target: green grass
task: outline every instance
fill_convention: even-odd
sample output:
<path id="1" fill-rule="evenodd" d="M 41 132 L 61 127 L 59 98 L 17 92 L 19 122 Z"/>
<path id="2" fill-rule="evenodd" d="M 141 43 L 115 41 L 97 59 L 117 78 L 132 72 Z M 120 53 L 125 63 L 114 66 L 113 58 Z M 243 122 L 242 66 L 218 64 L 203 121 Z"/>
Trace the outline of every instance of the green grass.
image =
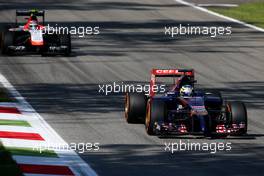
<path id="1" fill-rule="evenodd" d="M 31 126 L 27 121 L 21 120 L 0 120 L 0 125 L 4 125 L 17 126 L 31 127 Z"/>
<path id="2" fill-rule="evenodd" d="M 216 8 L 214 7 L 208 9 L 224 15 L 227 16 L 243 21 L 250 24 L 256 25 L 256 26 L 264 28 L 264 2 L 256 2 L 252 3 L 248 3 L 242 4 L 237 7 L 231 8 Z"/>
<path id="3" fill-rule="evenodd" d="M 0 144 L 0 175 L 7 176 L 21 176 L 23 175 L 19 168 L 17 164 L 12 158 L 10 153 L 3 147 L 1 143 Z"/>
<path id="4" fill-rule="evenodd" d="M 7 147 L 6 150 L 7 150 L 13 155 L 31 156 L 46 157 L 58 157 L 58 155 L 52 150 L 48 150 L 44 149 L 40 152 L 39 150 L 35 150 L 30 148 L 21 148 L 11 147 Z"/>

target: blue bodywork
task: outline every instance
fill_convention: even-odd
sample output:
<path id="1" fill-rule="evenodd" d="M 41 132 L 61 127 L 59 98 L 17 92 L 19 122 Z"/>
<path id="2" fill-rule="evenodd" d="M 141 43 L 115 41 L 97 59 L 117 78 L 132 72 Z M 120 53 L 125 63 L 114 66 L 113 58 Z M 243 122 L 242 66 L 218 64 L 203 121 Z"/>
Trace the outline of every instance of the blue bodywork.
<path id="1" fill-rule="evenodd" d="M 180 97 L 179 92 L 173 91 L 172 92 L 168 92 L 163 95 L 158 95 L 152 98 L 159 99 L 166 102 L 168 108 L 168 112 L 166 120 L 165 120 L 167 125 L 172 130 L 174 126 L 177 132 L 177 130 L 179 125 L 183 123 L 187 123 L 188 129 L 187 127 L 188 131 L 194 132 L 193 131 L 206 133 L 208 131 L 207 127 L 208 115 L 208 111 L 206 106 L 206 102 L 212 103 L 216 102 L 221 105 L 221 103 L 219 97 L 213 98 L 215 97 L 208 97 L 207 94 L 211 94 L 203 91 L 194 91 L 192 96 L 190 97 Z M 161 124 L 161 122 L 158 123 Z"/>

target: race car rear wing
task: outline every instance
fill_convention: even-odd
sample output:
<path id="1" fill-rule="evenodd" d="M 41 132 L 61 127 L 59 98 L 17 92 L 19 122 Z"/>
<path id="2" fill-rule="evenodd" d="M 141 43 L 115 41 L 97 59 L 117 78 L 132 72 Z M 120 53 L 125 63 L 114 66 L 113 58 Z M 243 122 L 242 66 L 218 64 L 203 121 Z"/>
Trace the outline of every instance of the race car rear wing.
<path id="1" fill-rule="evenodd" d="M 173 76 L 177 77 L 185 75 L 187 76 L 194 77 L 194 70 L 192 69 L 153 69 L 151 72 L 151 74 L 157 77 L 173 77 Z"/>
<path id="2" fill-rule="evenodd" d="M 32 15 L 39 16 L 44 16 L 45 12 L 44 10 L 16 10 L 16 16 L 28 16 Z"/>
<path id="3" fill-rule="evenodd" d="M 194 78 L 194 70 L 192 69 L 152 69 L 151 73 L 150 88 L 150 95 L 151 97 L 155 95 L 154 87 L 155 87 L 156 82 L 156 78 L 159 77 L 182 77 L 181 80 L 184 77 L 188 77 L 188 81 L 191 83 L 195 83 L 196 82 Z M 177 86 L 174 87 L 177 88 Z"/>
<path id="4" fill-rule="evenodd" d="M 17 17 L 20 16 L 31 16 L 33 15 L 38 17 L 42 17 L 42 22 L 44 26 L 45 18 L 45 11 L 43 10 L 16 10 L 16 25 L 18 22 Z"/>

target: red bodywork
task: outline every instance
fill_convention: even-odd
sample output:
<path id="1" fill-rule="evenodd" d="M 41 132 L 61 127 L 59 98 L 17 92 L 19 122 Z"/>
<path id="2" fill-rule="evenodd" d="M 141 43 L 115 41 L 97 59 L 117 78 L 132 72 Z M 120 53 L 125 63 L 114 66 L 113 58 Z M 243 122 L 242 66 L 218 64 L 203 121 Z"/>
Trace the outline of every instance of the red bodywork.
<path id="1" fill-rule="evenodd" d="M 34 21 L 38 24 L 36 29 L 39 30 L 44 30 L 45 27 L 44 26 L 39 24 L 38 21 L 39 20 L 32 19 L 33 17 L 34 16 L 30 16 L 23 28 L 24 31 L 28 31 L 30 30 L 29 26 L 32 21 Z M 43 40 L 41 41 L 34 41 L 30 38 L 31 45 L 34 46 L 43 46 L 44 44 Z"/>
<path id="2" fill-rule="evenodd" d="M 39 24 L 37 20 L 32 20 L 32 17 L 34 16 L 30 16 L 28 20 L 27 21 L 27 22 L 24 26 L 24 30 L 29 30 L 29 25 L 32 21 L 36 21 L 37 25 L 38 23 L 37 29 L 39 30 L 43 30 L 44 28 L 44 26 Z"/>

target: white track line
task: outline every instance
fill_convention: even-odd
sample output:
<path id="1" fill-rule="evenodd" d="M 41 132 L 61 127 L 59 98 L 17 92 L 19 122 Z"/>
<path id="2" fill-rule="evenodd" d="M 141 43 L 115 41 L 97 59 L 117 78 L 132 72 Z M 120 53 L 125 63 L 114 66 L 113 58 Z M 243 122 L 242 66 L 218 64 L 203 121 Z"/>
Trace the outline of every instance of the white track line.
<path id="1" fill-rule="evenodd" d="M 9 147 L 13 147 L 28 148 L 33 149 L 35 146 L 35 148 L 43 146 L 43 147 L 48 146 L 48 143 L 44 141 L 29 140 L 19 139 L 2 138 L 1 137 L 1 142 L 2 142 L 4 146 Z"/>
<path id="2" fill-rule="evenodd" d="M 202 7 L 238 7 L 238 5 L 236 4 L 197 4 L 197 6 Z"/>
<path id="3" fill-rule="evenodd" d="M 29 133 L 36 133 L 41 135 L 38 130 L 38 129 L 33 128 L 31 127 L 17 126 L 1 125 L 0 126 L 0 131 L 14 132 Z"/>
<path id="4" fill-rule="evenodd" d="M 33 119 L 31 117 L 25 116 L 21 114 L 14 114 L 4 113 L 0 113 L 0 120 L 22 120 L 27 121 L 25 120 L 30 120 L 30 118 Z"/>
<path id="5" fill-rule="evenodd" d="M 71 166 L 69 162 L 64 160 L 62 159 L 64 158 L 58 158 L 46 157 L 30 156 L 25 156 L 16 155 L 12 156 L 15 161 L 16 159 L 17 163 L 24 164 L 30 164 L 35 165 L 33 164 L 43 165 L 60 166 Z"/>
<path id="6" fill-rule="evenodd" d="M 0 102 L 0 108 L 1 106 L 6 107 L 19 107 L 19 104 L 18 103 L 8 102 Z"/>
<path id="7" fill-rule="evenodd" d="M 16 98 L 23 111 L 23 114 L 30 117 L 28 120 L 32 127 L 36 129 L 39 133 L 48 143 L 63 144 L 67 145 L 67 144 L 55 131 L 34 109 L 20 94 L 11 84 L 1 73 L 0 76 L 0 82 L 9 92 L 12 96 Z M 63 161 L 67 161 L 71 168 L 74 172 L 75 175 L 80 175 L 97 176 L 96 172 L 73 151 L 69 150 L 66 154 L 60 155 L 62 154 L 58 153 L 57 154 L 65 160 Z M 4 139 L 2 140 L 4 144 L 8 141 Z M 21 140 L 17 140 L 21 142 L 23 141 Z M 13 140 L 8 140 L 9 142 Z M 12 141 L 15 143 L 15 140 Z M 15 127 L 14 130 L 15 132 Z"/>
<path id="8" fill-rule="evenodd" d="M 264 29 L 250 24 L 244 22 L 230 17 L 225 16 L 215 12 L 209 10 L 205 8 L 196 6 L 195 4 L 191 3 L 181 0 L 173 0 L 179 3 L 184 4 L 184 5 L 192 7 L 199 10 L 215 16 L 231 21 L 235 23 L 237 23 L 245 26 L 258 31 L 263 32 L 264 32 Z"/>

